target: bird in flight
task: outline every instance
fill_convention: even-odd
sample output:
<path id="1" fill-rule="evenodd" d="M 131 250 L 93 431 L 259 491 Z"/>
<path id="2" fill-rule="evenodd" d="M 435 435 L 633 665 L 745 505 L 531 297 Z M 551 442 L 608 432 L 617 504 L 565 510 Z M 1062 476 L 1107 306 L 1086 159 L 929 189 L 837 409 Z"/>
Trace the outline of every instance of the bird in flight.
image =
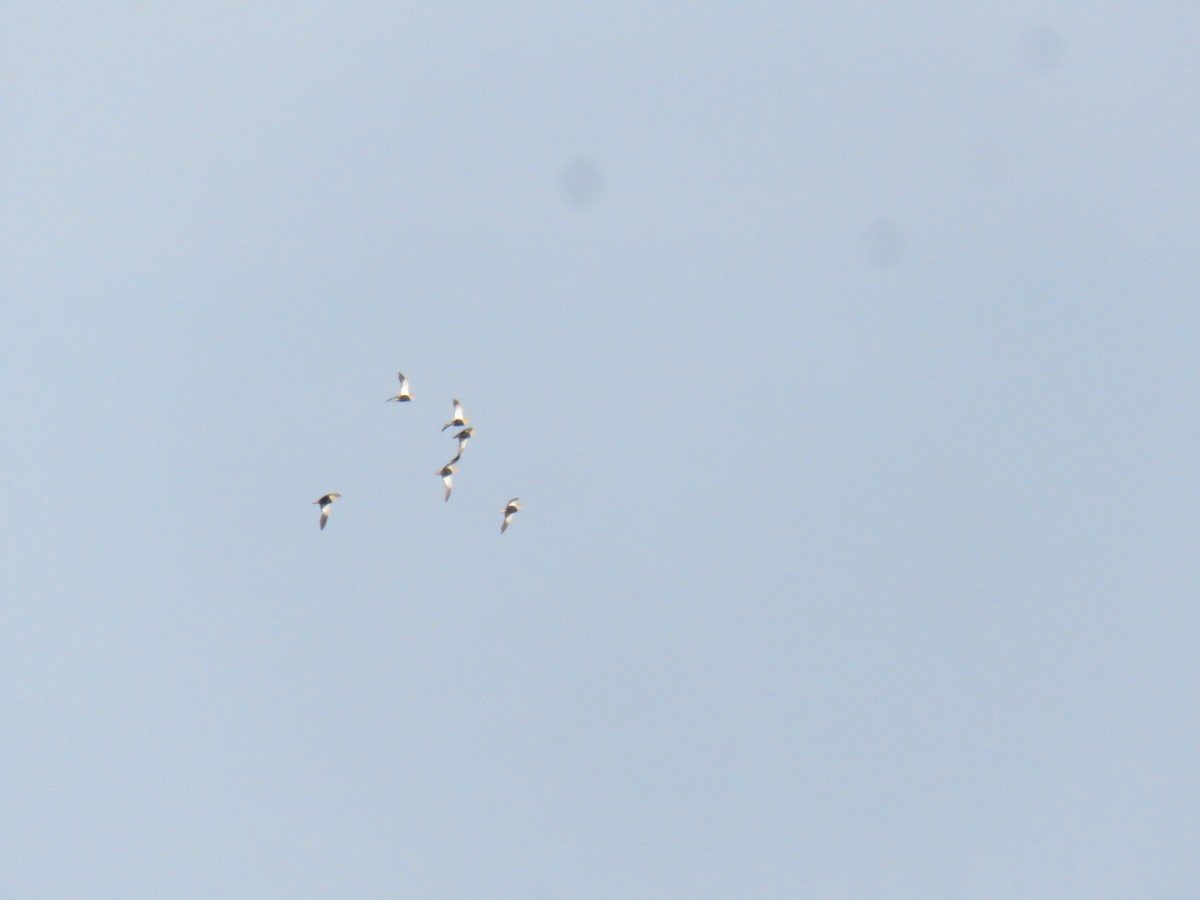
<path id="1" fill-rule="evenodd" d="M 401 385 L 398 392 L 395 396 L 388 398 L 388 401 L 408 402 L 412 400 L 412 395 L 408 381 L 402 372 L 397 374 Z"/>
<path id="2" fill-rule="evenodd" d="M 330 508 L 333 503 L 342 496 L 340 493 L 334 492 L 324 495 L 313 503 L 320 506 L 320 530 L 324 529 L 330 514 Z"/>
<path id="3" fill-rule="evenodd" d="M 450 427 L 466 426 L 468 422 L 464 414 L 462 405 L 456 397 L 454 400 L 453 398 L 454 412 L 452 419 L 444 425 L 441 430 L 443 431 Z"/>
<path id="4" fill-rule="evenodd" d="M 469 440 L 473 435 L 474 428 L 471 426 L 465 428 L 453 436 L 458 442 L 458 449 L 455 456 L 451 462 L 456 462 L 461 456 Z"/>
<path id="5" fill-rule="evenodd" d="M 457 471 L 457 467 L 452 461 L 441 468 L 436 474 L 441 476 L 444 486 L 444 501 L 448 501 L 453 487 L 452 480 L 453 473 Z"/>
<path id="6" fill-rule="evenodd" d="M 501 535 L 505 532 L 516 512 L 522 508 L 519 498 L 513 497 L 506 505 L 504 509 L 504 518 L 500 531 Z"/>

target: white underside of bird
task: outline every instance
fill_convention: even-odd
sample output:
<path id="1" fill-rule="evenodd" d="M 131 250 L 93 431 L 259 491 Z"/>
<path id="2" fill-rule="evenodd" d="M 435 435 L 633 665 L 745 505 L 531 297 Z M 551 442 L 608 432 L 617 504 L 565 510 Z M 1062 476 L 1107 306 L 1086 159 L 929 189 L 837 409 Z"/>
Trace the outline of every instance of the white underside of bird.
<path id="1" fill-rule="evenodd" d="M 407 402 L 412 400 L 412 396 L 409 383 L 403 373 L 398 373 L 398 377 L 400 382 L 400 388 L 398 392 L 395 396 L 388 398 L 389 402 L 392 401 Z"/>
<path id="2" fill-rule="evenodd" d="M 321 530 L 324 530 L 329 517 L 332 504 L 341 497 L 340 493 L 333 492 L 324 495 L 313 503 L 320 506 L 320 516 L 319 525 Z"/>
<path id="3" fill-rule="evenodd" d="M 506 505 L 504 509 L 504 517 L 500 532 L 502 535 L 504 533 L 511 522 L 515 513 L 522 508 L 518 498 L 512 498 Z"/>
<path id="4" fill-rule="evenodd" d="M 443 431 L 450 427 L 456 427 L 466 425 L 468 421 L 465 416 L 462 405 L 456 397 L 453 399 L 454 411 L 452 419 L 444 425 L 441 430 Z"/>
<path id="5" fill-rule="evenodd" d="M 456 466 L 451 463 L 445 466 L 434 474 L 440 475 L 442 479 L 444 487 L 444 501 L 448 501 L 452 492 L 453 484 L 452 476 L 457 470 Z"/>
<path id="6" fill-rule="evenodd" d="M 454 437 L 458 442 L 458 448 L 456 453 L 455 460 L 459 459 L 464 451 L 467 444 L 473 435 L 473 427 L 468 427 L 457 433 Z"/>

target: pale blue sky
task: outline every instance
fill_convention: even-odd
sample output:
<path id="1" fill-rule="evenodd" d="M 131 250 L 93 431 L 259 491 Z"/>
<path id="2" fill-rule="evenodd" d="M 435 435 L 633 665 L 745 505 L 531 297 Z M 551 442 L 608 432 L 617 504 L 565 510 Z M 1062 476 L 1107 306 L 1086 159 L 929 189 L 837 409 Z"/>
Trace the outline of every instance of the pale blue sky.
<path id="1" fill-rule="evenodd" d="M 1193 898 L 1200 892 L 1197 681 L 1200 268 L 1200 10 L 1192 3 L 943 3 L 6 4 L 0 14 L 1 467 L 7 488 L 0 612 L 0 895 L 16 897 L 374 897 L 551 900 L 631 898 Z M 448 504 L 435 474 L 454 446 L 439 429 L 458 395 L 478 427 Z M 387 404 L 400 368 L 412 379 L 413 404 Z M 343 492 L 323 533 L 312 499 Z M 526 507 L 501 539 L 501 508 L 516 494 Z"/>

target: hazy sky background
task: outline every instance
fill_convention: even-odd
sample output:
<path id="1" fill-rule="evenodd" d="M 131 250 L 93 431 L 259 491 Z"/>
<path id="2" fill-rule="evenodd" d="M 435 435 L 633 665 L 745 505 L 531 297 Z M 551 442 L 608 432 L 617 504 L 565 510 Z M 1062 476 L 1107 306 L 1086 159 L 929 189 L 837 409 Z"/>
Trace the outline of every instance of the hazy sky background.
<path id="1" fill-rule="evenodd" d="M 1200 895 L 1198 340 L 1200 336 L 1200 9 L 1192 2 L 943 3 L 390 3 L 4 4 L 0 9 L 0 465 L 5 485 L 0 622 L 0 895 L 7 897 L 375 897 L 552 900 L 632 898 L 1193 898 Z M 456 395 L 478 427 L 448 504 L 434 472 L 454 451 L 444 423 Z M 412 380 L 413 404 L 386 404 L 401 368 Z M 324 533 L 312 499 L 342 491 Z M 516 494 L 526 506 L 501 539 L 502 505 Z"/>

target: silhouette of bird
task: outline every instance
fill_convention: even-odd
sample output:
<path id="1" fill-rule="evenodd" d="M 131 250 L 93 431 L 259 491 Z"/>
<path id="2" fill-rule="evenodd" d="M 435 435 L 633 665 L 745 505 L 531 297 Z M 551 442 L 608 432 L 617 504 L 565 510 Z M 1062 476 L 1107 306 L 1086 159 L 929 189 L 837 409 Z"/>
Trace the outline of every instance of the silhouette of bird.
<path id="1" fill-rule="evenodd" d="M 502 535 L 509 525 L 515 513 L 522 508 L 519 498 L 513 497 L 506 505 L 504 509 L 504 519 L 500 531 Z"/>
<path id="2" fill-rule="evenodd" d="M 474 427 L 467 427 L 453 436 L 458 442 L 458 449 L 455 456 L 451 462 L 455 462 L 460 459 L 469 439 L 473 436 Z"/>
<path id="3" fill-rule="evenodd" d="M 397 374 L 401 385 L 398 392 L 395 396 L 388 398 L 388 401 L 408 402 L 412 400 L 412 395 L 408 381 L 402 372 Z"/>
<path id="4" fill-rule="evenodd" d="M 444 466 L 434 474 L 441 476 L 444 486 L 444 500 L 448 501 L 453 487 L 452 480 L 453 473 L 457 471 L 457 467 L 452 461 Z"/>
<path id="5" fill-rule="evenodd" d="M 441 430 L 443 431 L 450 427 L 464 426 L 469 423 L 464 414 L 463 408 L 459 400 L 453 398 L 454 410 L 453 418 L 443 426 Z"/>
<path id="6" fill-rule="evenodd" d="M 313 503 L 320 506 L 320 530 L 324 529 L 330 514 L 330 508 L 333 503 L 342 496 L 340 493 L 334 492 L 324 495 Z"/>

